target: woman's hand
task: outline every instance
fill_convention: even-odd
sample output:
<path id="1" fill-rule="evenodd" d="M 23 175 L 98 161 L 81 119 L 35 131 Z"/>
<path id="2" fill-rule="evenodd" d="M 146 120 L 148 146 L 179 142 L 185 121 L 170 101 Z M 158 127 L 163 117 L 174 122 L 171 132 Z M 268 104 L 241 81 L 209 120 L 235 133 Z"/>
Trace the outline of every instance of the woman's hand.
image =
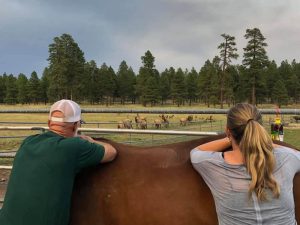
<path id="1" fill-rule="evenodd" d="M 211 151 L 220 152 L 225 150 L 231 147 L 231 142 L 228 137 L 226 137 L 221 139 L 209 142 L 198 146 L 197 148 L 198 150 L 207 151 Z"/>

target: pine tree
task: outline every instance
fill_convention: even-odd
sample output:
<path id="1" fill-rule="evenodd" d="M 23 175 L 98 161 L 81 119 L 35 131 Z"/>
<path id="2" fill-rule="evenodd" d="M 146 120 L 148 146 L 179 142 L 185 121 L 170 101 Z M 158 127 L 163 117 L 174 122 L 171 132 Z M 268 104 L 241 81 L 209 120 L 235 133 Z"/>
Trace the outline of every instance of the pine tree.
<path id="1" fill-rule="evenodd" d="M 17 81 L 17 86 L 18 92 L 17 99 L 19 103 L 23 104 L 28 103 L 29 99 L 28 93 L 29 95 L 28 81 L 27 77 L 23 74 L 21 74 L 23 73 L 19 74 Z"/>
<path id="2" fill-rule="evenodd" d="M 293 73 L 298 77 L 299 80 L 300 78 L 300 63 L 297 63 L 295 59 L 294 58 L 291 64 Z"/>
<path id="3" fill-rule="evenodd" d="M 135 90 L 136 78 L 134 73 L 132 69 L 128 67 L 126 62 L 124 61 L 122 61 L 119 67 L 117 74 L 118 96 L 119 95 L 121 99 L 121 104 L 125 104 L 126 100 L 130 99 L 133 100 L 135 95 Z"/>
<path id="4" fill-rule="evenodd" d="M 104 100 L 104 98 L 107 105 L 110 103 L 110 99 L 114 96 L 116 89 L 116 75 L 112 67 L 108 67 L 105 63 L 103 63 L 99 70 L 99 79 L 98 88 L 101 89 L 101 93 L 102 93 L 101 99 Z"/>
<path id="5" fill-rule="evenodd" d="M 291 79 L 292 81 L 290 82 L 294 85 L 293 86 L 292 88 L 294 89 L 292 95 L 294 99 L 294 103 L 298 103 L 299 102 L 300 92 L 300 63 L 297 63 L 294 58 L 291 64 L 292 68 L 292 74 L 293 74 Z"/>
<path id="6" fill-rule="evenodd" d="M 198 90 L 198 95 L 200 99 L 201 100 L 205 103 L 207 103 L 209 102 L 208 97 L 209 99 L 209 92 L 208 94 L 209 86 L 209 81 L 208 77 L 209 67 L 211 63 L 210 60 L 207 60 L 203 66 L 201 68 L 199 74 L 198 81 L 197 81 L 199 89 Z M 209 103 L 208 106 L 209 108 Z"/>
<path id="7" fill-rule="evenodd" d="M 220 73 L 220 107 L 223 108 L 223 103 L 225 87 L 225 84 L 224 84 L 227 77 L 226 74 L 226 70 L 230 65 L 232 59 L 237 59 L 238 55 L 236 52 L 237 50 L 237 48 L 235 48 L 236 43 L 235 42 L 235 37 L 231 36 L 227 34 L 223 34 L 221 35 L 224 39 L 224 43 L 223 41 L 218 47 L 219 50 L 220 48 L 220 57 L 221 61 L 222 73 Z"/>
<path id="8" fill-rule="evenodd" d="M 90 104 L 94 104 L 99 102 L 99 96 L 102 95 L 102 90 L 100 90 L 99 86 L 98 86 L 100 82 L 99 79 L 99 70 L 95 61 L 94 60 L 90 60 L 92 61 L 85 63 L 84 70 L 84 74 L 83 76 L 84 78 L 82 82 L 83 87 L 84 85 L 83 92 L 86 101 L 87 100 Z"/>
<path id="9" fill-rule="evenodd" d="M 49 87 L 49 69 L 46 67 L 43 72 L 40 82 L 41 92 L 40 100 L 45 104 L 47 104 L 48 100 L 47 94 Z"/>
<path id="10" fill-rule="evenodd" d="M 5 81 L 6 91 L 6 95 L 4 101 L 5 103 L 10 104 L 16 104 L 17 102 L 17 87 L 16 82 L 17 84 L 17 80 L 11 73 L 10 75 L 6 77 L 6 83 Z"/>
<path id="11" fill-rule="evenodd" d="M 42 93 L 41 88 L 40 80 L 39 79 L 36 72 L 34 70 L 31 74 L 31 76 L 28 82 L 28 89 L 29 93 L 28 94 L 30 101 L 36 104 L 40 102 Z"/>
<path id="12" fill-rule="evenodd" d="M 277 80 L 281 79 L 279 73 L 276 62 L 273 59 L 268 65 L 266 69 L 265 70 L 266 84 L 266 95 L 267 101 L 270 101 L 271 99 L 271 103 L 273 100 L 273 96 L 272 98 L 273 92 L 273 88 Z"/>
<path id="13" fill-rule="evenodd" d="M 157 85 L 157 80 L 153 77 L 149 77 L 146 82 L 145 86 L 144 95 L 144 102 L 147 103 L 145 104 L 150 103 L 152 107 L 154 105 L 158 102 L 159 98 L 158 99 L 159 93 L 159 85 Z"/>
<path id="14" fill-rule="evenodd" d="M 65 98 L 70 99 L 74 98 L 76 100 L 81 98 L 81 88 L 82 77 L 84 70 L 84 65 L 85 61 L 83 52 L 81 50 L 78 45 L 73 39 L 71 35 L 67 34 L 64 34 L 59 37 L 54 37 L 54 43 L 49 45 L 49 57 L 48 59 L 50 64 L 49 67 L 49 87 L 50 91 L 48 93 L 52 96 L 49 96 L 50 99 L 55 100 Z"/>
<path id="15" fill-rule="evenodd" d="M 186 96 L 189 101 L 189 105 L 191 106 L 191 103 L 194 101 L 196 101 L 197 97 L 198 86 L 196 81 L 198 80 L 198 74 L 194 68 L 192 68 L 191 72 L 188 73 L 186 79 L 186 84 L 187 96 Z"/>
<path id="16" fill-rule="evenodd" d="M 295 97 L 294 95 L 296 90 L 293 82 L 297 82 L 295 78 L 294 76 L 293 78 L 293 73 L 292 66 L 287 62 L 289 61 L 285 60 L 283 61 L 282 61 L 280 66 L 278 68 L 279 74 L 282 81 L 283 81 L 286 88 L 288 92 L 288 95 L 293 98 Z"/>
<path id="17" fill-rule="evenodd" d="M 268 45 L 265 41 L 265 37 L 263 36 L 258 28 L 253 28 L 255 29 L 247 29 L 246 31 L 245 38 L 249 40 L 247 45 L 244 49 L 244 55 L 243 64 L 248 70 L 248 72 L 250 79 L 249 79 L 251 87 L 251 102 L 252 104 L 256 105 L 256 103 L 257 87 L 260 81 L 259 79 L 262 73 L 264 68 L 266 67 L 268 63 L 268 59 L 265 48 Z"/>
<path id="18" fill-rule="evenodd" d="M 171 95 L 173 99 L 173 101 L 177 104 L 178 108 L 180 105 L 184 105 L 185 100 L 186 96 L 186 92 L 185 77 L 183 72 L 181 68 L 179 68 L 175 74 L 171 82 Z"/>
<path id="19" fill-rule="evenodd" d="M 170 73 L 168 69 L 165 69 L 165 71 L 161 73 L 160 82 L 160 88 L 161 104 L 164 104 L 170 96 L 171 94 L 171 88 Z"/>
<path id="20" fill-rule="evenodd" d="M 154 64 L 155 58 L 149 50 L 145 53 L 145 55 L 141 57 L 143 65 L 140 69 L 137 78 L 136 92 L 140 99 L 140 100 L 145 107 L 149 101 L 149 99 L 146 95 L 145 90 L 150 90 L 154 87 L 148 87 L 146 86 L 152 83 L 153 83 L 153 79 L 155 80 L 155 84 L 158 90 L 159 88 L 159 72 L 155 69 L 155 65 Z M 156 102 L 159 100 L 159 90 L 157 93 L 156 91 L 152 94 L 155 94 L 155 101 L 152 97 L 151 103 Z M 151 77 L 151 82 L 147 82 L 149 78 L 150 79 Z"/>
<path id="21" fill-rule="evenodd" d="M 6 74 L 3 74 L 3 76 L 0 76 L 0 103 L 4 103 L 4 101 L 6 94 L 6 88 L 5 84 L 6 80 L 5 82 L 6 78 Z"/>
<path id="22" fill-rule="evenodd" d="M 230 65 L 226 70 L 227 78 L 225 81 L 225 85 L 224 96 L 229 107 L 231 103 L 234 104 L 236 103 L 238 98 L 236 94 L 236 93 L 240 87 L 241 89 L 240 75 L 237 66 Z"/>
<path id="23" fill-rule="evenodd" d="M 219 94 L 220 88 L 219 75 L 221 70 L 220 69 L 220 58 L 217 56 L 215 56 L 211 63 L 208 59 L 205 64 L 201 69 L 199 75 L 199 79 L 198 83 L 199 87 L 199 96 L 203 98 L 204 96 L 204 100 L 209 108 L 211 103 L 216 104 L 216 99 L 220 99 L 217 97 L 220 96 L 220 92 Z"/>
<path id="24" fill-rule="evenodd" d="M 107 81 L 105 85 L 105 93 L 107 98 L 106 105 L 114 103 L 114 100 L 117 95 L 117 79 L 116 74 L 112 67 L 111 66 L 108 68 L 107 75 Z"/>
<path id="25" fill-rule="evenodd" d="M 275 83 L 274 87 L 273 96 L 275 103 L 277 103 L 277 104 L 280 109 L 281 105 L 287 105 L 288 103 L 288 95 L 287 90 L 285 86 L 283 81 L 279 80 Z"/>
<path id="26" fill-rule="evenodd" d="M 251 86 L 249 86 L 249 81 L 250 77 L 248 73 L 248 69 L 244 66 L 243 65 L 239 65 L 237 66 L 236 67 L 237 72 L 233 77 L 233 85 L 235 100 L 235 102 L 242 102 L 249 101 L 250 103 L 249 94 L 251 91 Z"/>

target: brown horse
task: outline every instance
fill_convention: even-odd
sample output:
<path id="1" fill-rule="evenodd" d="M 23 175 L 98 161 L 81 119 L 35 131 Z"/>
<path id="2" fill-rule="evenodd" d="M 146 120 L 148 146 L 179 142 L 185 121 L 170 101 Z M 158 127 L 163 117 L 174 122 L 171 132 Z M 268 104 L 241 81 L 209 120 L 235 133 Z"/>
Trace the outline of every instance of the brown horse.
<path id="1" fill-rule="evenodd" d="M 74 189 L 72 201 L 71 218 L 70 225 L 166 225 L 170 224 L 175 225 L 214 225 L 218 224 L 214 203 L 210 190 L 200 176 L 192 167 L 190 160 L 190 150 L 203 143 L 222 137 L 223 136 L 216 136 L 178 143 L 153 147 L 139 147 L 120 144 L 108 141 L 118 149 L 118 156 L 114 162 L 105 164 L 83 171 L 77 178 Z M 296 175 L 294 182 L 294 191 L 297 221 L 300 223 L 300 176 Z"/>

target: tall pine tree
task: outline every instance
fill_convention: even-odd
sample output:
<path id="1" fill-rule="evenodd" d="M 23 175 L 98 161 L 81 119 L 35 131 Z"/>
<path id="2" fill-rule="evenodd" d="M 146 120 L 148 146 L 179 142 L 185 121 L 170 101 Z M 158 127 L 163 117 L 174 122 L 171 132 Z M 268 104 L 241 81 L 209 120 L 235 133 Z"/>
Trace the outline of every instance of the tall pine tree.
<path id="1" fill-rule="evenodd" d="M 28 81 L 27 77 L 23 74 L 19 74 L 17 81 L 17 85 L 18 93 L 17 98 L 19 103 L 24 104 L 29 102 L 30 101 L 29 96 Z"/>
<path id="2" fill-rule="evenodd" d="M 132 69 L 128 67 L 126 62 L 124 61 L 122 61 L 119 67 L 117 74 L 118 96 L 119 95 L 121 100 L 121 104 L 125 104 L 128 99 L 130 99 L 133 103 L 135 96 L 135 90 L 136 78 L 134 73 Z"/>
<path id="3" fill-rule="evenodd" d="M 268 59 L 265 48 L 267 45 L 266 41 L 265 43 L 265 38 L 257 27 L 252 29 L 247 29 L 244 37 L 248 40 L 247 46 L 244 49 L 244 54 L 243 65 L 248 69 L 248 73 L 250 77 L 249 82 L 250 80 L 251 90 L 251 96 L 250 100 L 252 104 L 256 105 L 256 102 L 257 88 L 259 84 L 260 80 L 260 76 L 262 75 L 263 69 L 267 66 L 268 62 Z"/>
<path id="4" fill-rule="evenodd" d="M 193 67 L 192 70 L 187 74 L 186 79 L 186 84 L 187 96 L 186 96 L 189 102 L 190 107 L 193 101 L 194 102 L 195 102 L 198 96 L 197 94 L 198 90 L 198 85 L 196 81 L 198 80 L 198 74 L 197 72 Z"/>
<path id="5" fill-rule="evenodd" d="M 31 74 L 31 76 L 28 82 L 28 94 L 30 101 L 34 103 L 34 104 L 38 104 L 41 100 L 41 97 L 42 93 L 40 81 L 38 77 L 36 72 L 34 70 Z"/>
<path id="6" fill-rule="evenodd" d="M 171 94 L 173 101 L 177 104 L 178 108 L 180 105 L 184 105 L 185 100 L 186 96 L 186 89 L 185 78 L 184 73 L 180 67 L 176 72 L 171 82 Z"/>
<path id="7" fill-rule="evenodd" d="M 5 82 L 6 89 L 6 93 L 5 97 L 4 102 L 8 104 L 16 104 L 17 102 L 17 78 L 10 74 L 10 75 L 6 77 Z"/>
<path id="8" fill-rule="evenodd" d="M 3 74 L 3 76 L 0 76 L 0 103 L 4 103 L 4 101 L 6 94 L 6 86 L 5 84 L 6 80 L 5 82 L 6 78 L 6 74 Z"/>
<path id="9" fill-rule="evenodd" d="M 70 34 L 64 34 L 59 37 L 54 37 L 54 43 L 49 45 L 49 57 L 48 59 L 50 64 L 49 67 L 49 87 L 50 91 L 48 92 L 50 96 L 48 96 L 52 101 L 64 98 L 77 100 L 81 98 L 81 89 L 82 75 L 84 71 L 84 65 L 85 61 L 83 52 L 81 50 L 78 45 L 74 40 Z"/>
<path id="10" fill-rule="evenodd" d="M 232 59 L 237 59 L 238 55 L 236 52 L 237 50 L 237 48 L 235 48 L 236 43 L 235 42 L 235 37 L 231 36 L 227 34 L 224 34 L 220 35 L 224 38 L 224 42 L 222 42 L 218 47 L 219 50 L 220 48 L 220 55 L 221 63 L 222 73 L 220 73 L 220 107 L 223 108 L 223 104 L 225 87 L 225 81 L 228 77 L 226 76 L 226 72 L 227 68 L 232 64 L 230 64 Z"/>
<path id="11" fill-rule="evenodd" d="M 139 75 L 138 73 L 137 80 L 136 91 L 140 99 L 141 103 L 145 106 L 149 103 L 151 102 L 152 105 L 159 101 L 159 72 L 155 69 L 155 65 L 154 64 L 155 58 L 149 50 L 145 53 L 145 55 L 141 57 L 143 65 L 139 70 Z M 156 86 L 152 86 L 153 83 Z M 149 78 L 151 80 L 148 82 Z"/>

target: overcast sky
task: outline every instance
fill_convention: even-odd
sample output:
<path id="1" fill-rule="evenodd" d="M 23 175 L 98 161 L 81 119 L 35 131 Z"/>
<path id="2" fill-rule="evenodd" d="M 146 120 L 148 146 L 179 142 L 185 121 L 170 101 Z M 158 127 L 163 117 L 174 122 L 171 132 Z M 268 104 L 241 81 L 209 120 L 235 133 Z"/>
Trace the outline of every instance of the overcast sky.
<path id="1" fill-rule="evenodd" d="M 123 60 L 137 72 L 141 64 L 141 57 L 148 49 L 154 54 L 156 67 L 160 72 L 171 66 L 190 69 L 194 66 L 198 72 L 207 59 L 211 59 L 219 53 L 217 47 L 222 41 L 220 34 L 225 33 L 235 36 L 240 58 L 233 63 L 240 63 L 243 55 L 243 48 L 247 43 L 244 37 L 246 29 L 258 27 L 266 38 L 268 44 L 267 53 L 270 59 L 274 59 L 278 64 L 285 59 L 290 60 L 295 59 L 299 63 L 300 45 L 300 0 L 294 0 L 139 0 L 4 0 L 0 0 L 0 74 L 4 73 L 17 75 L 22 72 L 29 76 L 35 70 L 41 76 L 43 70 L 48 64 L 48 46 L 53 42 L 53 38 L 66 33 L 71 35 L 84 53 L 86 61 L 95 60 L 98 66 L 105 62 L 117 71 L 119 64 Z"/>

